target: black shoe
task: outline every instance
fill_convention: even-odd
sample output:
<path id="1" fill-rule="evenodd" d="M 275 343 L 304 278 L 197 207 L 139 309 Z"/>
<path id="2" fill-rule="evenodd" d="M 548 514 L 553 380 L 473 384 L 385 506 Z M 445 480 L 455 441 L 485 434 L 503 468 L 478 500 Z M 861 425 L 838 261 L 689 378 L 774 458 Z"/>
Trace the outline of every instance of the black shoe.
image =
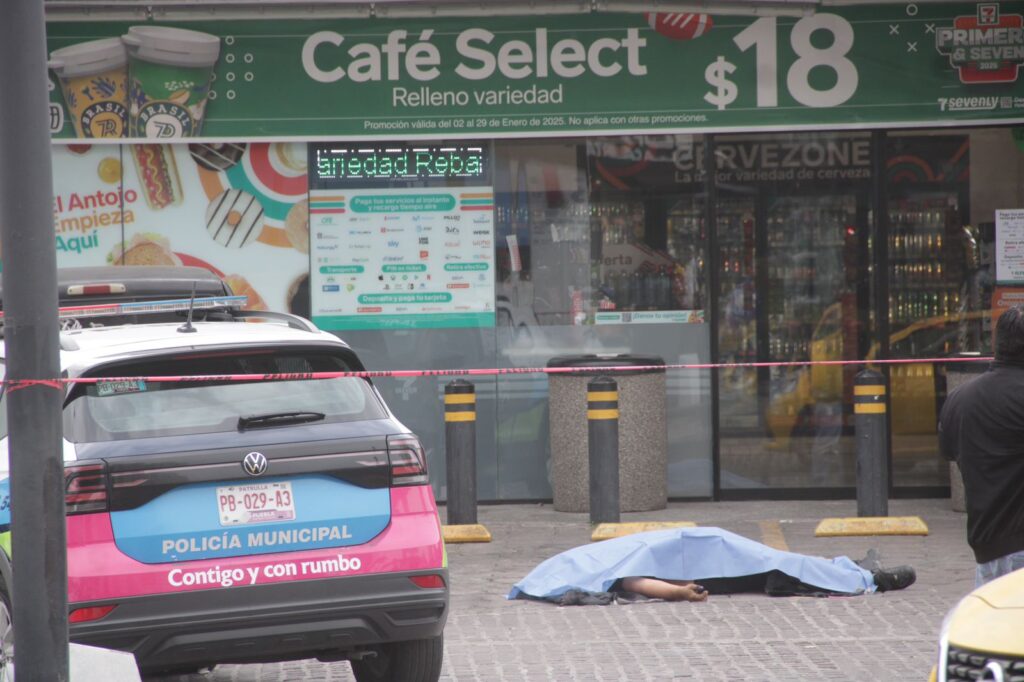
<path id="1" fill-rule="evenodd" d="M 898 566 L 891 568 L 872 571 L 873 578 L 878 591 L 882 592 L 903 589 L 913 584 L 916 580 L 916 572 L 911 566 Z"/>

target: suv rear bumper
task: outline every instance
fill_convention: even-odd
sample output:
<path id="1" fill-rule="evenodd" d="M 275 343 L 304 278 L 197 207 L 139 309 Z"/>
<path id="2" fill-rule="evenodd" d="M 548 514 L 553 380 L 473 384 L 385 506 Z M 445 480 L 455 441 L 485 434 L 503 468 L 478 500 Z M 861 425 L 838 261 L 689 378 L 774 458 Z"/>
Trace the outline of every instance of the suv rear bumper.
<path id="1" fill-rule="evenodd" d="M 448 613 L 448 588 L 421 589 L 409 577 L 428 574 L 442 575 L 447 586 L 448 569 L 435 570 L 380 574 L 218 589 L 118 599 L 116 608 L 100 621 L 71 624 L 70 639 L 75 642 L 132 652 L 142 668 L 157 669 L 163 666 L 204 666 L 219 663 L 262 662 L 314 657 L 320 654 L 334 655 L 380 643 L 429 638 L 441 635 Z M 75 603 L 73 608 L 103 605 L 111 602 Z"/>

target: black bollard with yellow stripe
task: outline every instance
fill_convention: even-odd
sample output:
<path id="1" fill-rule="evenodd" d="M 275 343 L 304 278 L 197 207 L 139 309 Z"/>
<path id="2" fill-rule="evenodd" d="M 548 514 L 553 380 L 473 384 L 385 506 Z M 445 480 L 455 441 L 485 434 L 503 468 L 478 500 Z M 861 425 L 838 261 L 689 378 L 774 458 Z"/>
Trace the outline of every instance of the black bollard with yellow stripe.
<path id="1" fill-rule="evenodd" d="M 447 522 L 453 525 L 477 524 L 476 485 L 476 398 L 474 384 L 458 378 L 445 385 L 445 415 L 447 486 Z"/>
<path id="2" fill-rule="evenodd" d="M 854 402 L 857 467 L 857 508 L 859 517 L 883 517 L 888 515 L 889 464 L 887 432 L 887 409 L 885 377 L 873 369 L 864 369 L 856 375 L 854 385 Z"/>
<path id="3" fill-rule="evenodd" d="M 589 507 L 591 524 L 620 522 L 619 435 L 619 409 L 617 383 L 609 377 L 596 377 L 587 383 L 588 452 L 589 458 Z"/>

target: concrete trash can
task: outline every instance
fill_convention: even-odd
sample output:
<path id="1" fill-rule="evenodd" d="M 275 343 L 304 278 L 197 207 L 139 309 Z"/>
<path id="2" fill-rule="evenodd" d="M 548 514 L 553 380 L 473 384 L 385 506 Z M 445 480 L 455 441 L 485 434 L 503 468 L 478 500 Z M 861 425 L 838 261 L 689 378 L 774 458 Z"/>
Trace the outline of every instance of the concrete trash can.
<path id="1" fill-rule="evenodd" d="M 609 376 L 617 382 L 619 401 L 619 446 L 620 512 L 663 510 L 667 504 L 667 439 L 665 362 L 661 357 L 636 355 L 590 355 L 557 356 L 548 361 L 548 368 L 563 367 L 595 368 L 591 371 L 549 374 L 549 429 L 554 510 L 568 512 L 589 512 L 589 453 L 586 393 L 588 382 L 597 376 Z M 602 372 L 600 367 L 657 366 L 661 368 L 608 372 Z"/>
<path id="2" fill-rule="evenodd" d="M 971 362 L 956 362 L 948 364 L 946 372 L 946 385 L 947 395 L 956 388 L 989 369 L 989 364 L 980 360 Z M 955 461 L 950 463 L 951 507 L 953 511 L 966 512 L 965 494 L 962 476 L 958 465 Z M 978 357 L 980 353 L 961 353 L 959 357 Z"/>

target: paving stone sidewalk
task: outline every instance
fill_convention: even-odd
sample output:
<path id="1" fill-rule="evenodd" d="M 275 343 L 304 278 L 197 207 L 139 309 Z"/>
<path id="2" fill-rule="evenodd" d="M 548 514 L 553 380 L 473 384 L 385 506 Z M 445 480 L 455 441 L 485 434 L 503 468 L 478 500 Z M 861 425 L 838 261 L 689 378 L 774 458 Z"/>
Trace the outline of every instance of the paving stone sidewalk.
<path id="1" fill-rule="evenodd" d="M 503 599 L 510 586 L 542 560 L 560 551 L 589 541 L 588 515 L 555 512 L 550 505 L 481 506 L 478 515 L 494 536 L 492 544 L 449 545 L 452 597 L 442 680 L 463 682 L 613 680 L 925 680 L 934 661 L 938 631 L 945 612 L 973 587 L 973 560 L 965 541 L 965 516 L 952 511 L 948 500 L 891 500 L 890 515 L 920 515 L 930 527 L 929 536 L 814 538 L 814 529 L 821 518 L 856 516 L 855 501 L 673 503 L 664 511 L 623 515 L 623 521 L 685 520 L 726 529 L 766 543 L 782 541 L 793 551 L 830 557 L 844 554 L 856 559 L 876 547 L 886 565 L 910 564 L 916 568 L 919 582 L 905 591 L 843 598 L 773 598 L 756 594 L 714 596 L 702 604 L 651 602 L 627 605 L 567 607 Z M 218 682 L 352 681 L 348 663 L 327 664 L 305 661 L 271 665 L 223 666 L 208 675 L 179 680 Z"/>

